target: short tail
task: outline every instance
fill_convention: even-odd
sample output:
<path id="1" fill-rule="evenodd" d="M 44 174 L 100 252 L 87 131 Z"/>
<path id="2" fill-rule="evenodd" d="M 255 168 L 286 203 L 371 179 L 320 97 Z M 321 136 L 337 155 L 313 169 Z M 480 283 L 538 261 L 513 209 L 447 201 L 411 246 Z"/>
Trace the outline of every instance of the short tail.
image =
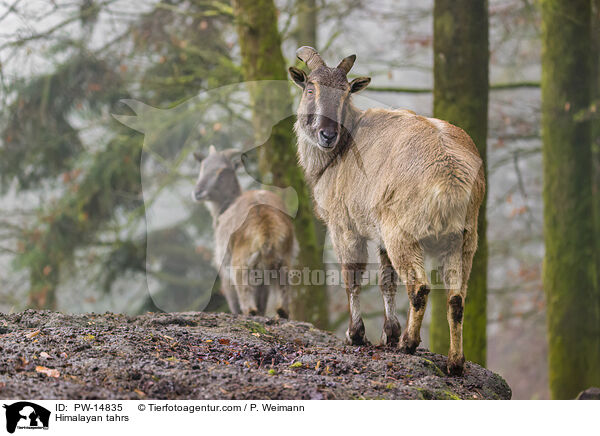
<path id="1" fill-rule="evenodd" d="M 471 195 L 471 190 L 466 188 L 463 184 L 459 183 L 446 182 L 437 184 L 432 187 L 429 194 L 423 203 L 423 216 L 428 217 L 427 223 L 429 227 L 427 233 L 437 235 L 448 232 L 461 231 L 464 227 L 469 203 Z"/>

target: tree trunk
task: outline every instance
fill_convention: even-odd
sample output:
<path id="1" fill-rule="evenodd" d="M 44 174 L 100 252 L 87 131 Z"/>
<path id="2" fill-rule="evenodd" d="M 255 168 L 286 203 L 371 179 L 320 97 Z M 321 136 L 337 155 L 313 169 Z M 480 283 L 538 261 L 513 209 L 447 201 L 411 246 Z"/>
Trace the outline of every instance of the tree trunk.
<path id="1" fill-rule="evenodd" d="M 578 119 L 577 113 L 589 109 L 591 87 L 590 0 L 543 0 L 541 4 L 542 12 L 542 118 L 544 198 L 544 226 L 545 254 L 543 278 L 547 304 L 547 328 L 549 347 L 549 373 L 551 396 L 556 399 L 574 398 L 578 392 L 588 387 L 592 380 L 591 371 L 598 371 L 598 363 L 593 356 L 597 356 L 598 340 L 596 328 L 598 324 L 595 296 L 595 251 L 592 196 L 591 133 L 589 121 Z"/>
<path id="2" fill-rule="evenodd" d="M 596 263 L 596 285 L 595 296 L 592 300 L 597 302 L 596 307 L 598 322 L 597 328 L 595 336 L 600 338 L 600 229 L 600 0 L 592 0 L 592 19 L 591 23 L 592 47 L 592 75 L 593 99 L 590 110 L 592 121 L 592 150 L 594 166 L 593 169 L 593 198 L 595 218 L 595 239 L 596 243 L 595 247 Z M 593 377 L 592 384 L 595 386 L 600 386 L 600 371 L 593 371 Z M 600 342 L 597 347 L 597 354 L 595 357 L 595 362 L 600 362 Z"/>
<path id="3" fill-rule="evenodd" d="M 486 155 L 488 92 L 489 88 L 488 77 L 489 50 L 488 45 L 488 6 L 485 0 L 474 1 L 468 0 L 436 0 L 434 7 L 434 116 L 463 128 L 473 139 L 485 164 Z M 474 259 L 465 306 L 463 339 L 465 358 L 483 365 L 486 361 L 487 288 L 486 201 L 485 198 L 479 214 L 478 229 L 479 235 L 477 252 Z M 449 345 L 449 336 L 446 315 L 446 294 L 435 289 L 431 294 L 432 318 L 430 330 L 430 347 L 433 352 L 447 353 Z"/>
<path id="4" fill-rule="evenodd" d="M 299 46 L 305 46 L 317 47 L 317 11 L 316 0 L 296 0 L 297 10 L 297 17 L 296 40 Z"/>
<path id="5" fill-rule="evenodd" d="M 258 134 L 272 128 L 271 135 L 267 143 L 260 147 L 259 162 L 261 173 L 270 175 L 272 182 L 279 186 L 291 186 L 296 190 L 299 202 L 297 215 L 294 221 L 296 237 L 300 246 L 298 258 L 299 267 L 314 270 L 323 270 L 323 245 L 318 243 L 310 195 L 297 162 L 293 125 L 294 119 L 290 117 L 271 127 L 266 111 L 275 110 L 288 111 L 292 104 L 292 100 L 288 87 L 284 93 L 280 87 L 270 92 L 266 86 L 250 87 L 250 94 L 253 111 L 253 127 Z M 286 63 L 281 50 L 281 41 L 277 26 L 277 13 L 273 0 L 233 0 L 242 59 L 242 69 L 246 81 L 263 80 L 276 80 L 287 81 Z M 328 328 L 328 301 L 325 285 L 304 285 L 299 286 L 293 301 L 293 316 L 297 319 L 308 321 L 321 328 Z"/>

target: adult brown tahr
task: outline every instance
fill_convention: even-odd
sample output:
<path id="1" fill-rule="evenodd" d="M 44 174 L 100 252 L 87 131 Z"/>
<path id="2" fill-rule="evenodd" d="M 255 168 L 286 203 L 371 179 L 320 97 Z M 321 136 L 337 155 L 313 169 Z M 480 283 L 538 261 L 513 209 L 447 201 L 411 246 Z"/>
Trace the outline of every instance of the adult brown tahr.
<path id="1" fill-rule="evenodd" d="M 292 80 L 303 90 L 295 128 L 298 139 L 298 155 L 315 200 L 317 213 L 328 225 L 334 247 L 342 266 L 350 310 L 350 321 L 346 336 L 350 344 L 363 344 L 367 342 L 359 304 L 360 278 L 367 259 L 367 240 L 375 241 L 380 246 L 381 282 L 385 315 L 381 342 L 394 345 L 399 342 L 402 352 L 413 353 L 420 342 L 420 329 L 430 288 L 424 264 L 425 253 L 437 256 L 441 261 L 445 286 L 448 290 L 448 320 L 450 327 L 450 346 L 447 369 L 450 374 L 462 374 L 464 365 L 462 345 L 462 320 L 468 280 L 477 243 L 477 219 L 485 188 L 484 171 L 481 159 L 473 142 L 463 130 L 444 121 L 417 115 L 413 111 L 376 109 L 360 110 L 352 102 L 352 94 L 364 89 L 370 83 L 370 78 L 360 77 L 348 82 L 347 75 L 357 57 L 353 55 L 343 59 L 336 68 L 328 67 L 312 47 L 301 47 L 296 54 L 312 70 L 308 76 L 301 70 L 292 66 L 289 70 Z M 406 329 L 400 337 L 401 327 L 396 316 L 395 299 L 398 273 L 406 285 L 410 303 Z"/>

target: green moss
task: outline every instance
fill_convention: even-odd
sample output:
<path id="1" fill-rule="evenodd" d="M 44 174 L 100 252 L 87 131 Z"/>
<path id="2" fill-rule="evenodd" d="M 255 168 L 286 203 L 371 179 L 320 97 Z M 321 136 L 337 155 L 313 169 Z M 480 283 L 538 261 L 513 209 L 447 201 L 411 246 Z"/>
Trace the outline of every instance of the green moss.
<path id="1" fill-rule="evenodd" d="M 462 399 L 453 392 L 448 390 L 444 390 L 446 391 L 437 391 L 436 394 L 436 399 L 445 400 L 460 400 Z"/>
<path id="2" fill-rule="evenodd" d="M 268 332 L 265 327 L 261 324 L 253 321 L 245 321 L 239 325 L 243 326 L 242 327 L 250 331 L 251 333 L 268 334 Z"/>
<path id="3" fill-rule="evenodd" d="M 290 368 L 300 368 L 304 365 L 300 362 L 299 361 L 292 363 L 290 366 Z"/>
<path id="4" fill-rule="evenodd" d="M 449 390 L 436 390 L 438 389 L 431 390 L 423 388 L 414 388 L 417 392 L 417 398 L 425 400 L 459 400 L 462 399 L 453 392 Z"/>
<path id="5" fill-rule="evenodd" d="M 417 392 L 417 399 L 425 400 L 429 400 L 434 399 L 434 398 L 433 394 L 429 390 L 422 388 L 414 388 Z"/>
<path id="6" fill-rule="evenodd" d="M 424 358 L 422 358 L 422 360 L 425 364 L 425 366 L 433 370 L 435 374 L 441 377 L 445 377 L 446 374 L 432 361 L 428 359 Z"/>

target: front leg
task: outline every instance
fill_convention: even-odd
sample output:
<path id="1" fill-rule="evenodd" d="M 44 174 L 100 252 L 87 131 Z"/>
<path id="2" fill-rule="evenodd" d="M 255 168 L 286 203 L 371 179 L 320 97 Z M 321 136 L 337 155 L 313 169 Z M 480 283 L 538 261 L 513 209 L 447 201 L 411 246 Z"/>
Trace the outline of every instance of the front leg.
<path id="1" fill-rule="evenodd" d="M 396 307 L 395 302 L 398 277 L 396 272 L 387 254 L 387 251 L 382 247 L 380 250 L 380 286 L 384 304 L 384 324 L 381 339 L 381 344 L 394 347 L 398 345 L 401 331 L 401 326 L 396 314 Z"/>
<path id="2" fill-rule="evenodd" d="M 366 240 L 348 228 L 339 226 L 330 226 L 332 243 L 342 265 L 342 275 L 345 285 L 348 301 L 350 316 L 349 327 L 346 333 L 347 342 L 352 345 L 364 345 L 369 343 L 366 337 L 365 332 L 364 324 L 361 317 L 360 302 L 359 296 L 360 292 L 360 285 L 368 256 Z"/>
<path id="3" fill-rule="evenodd" d="M 365 266 L 365 263 L 342 263 L 342 272 L 345 284 L 350 314 L 350 320 L 348 329 L 346 333 L 346 338 L 349 345 L 367 345 L 369 342 L 366 337 L 364 324 L 361 315 L 359 293 L 360 295 L 360 283 Z"/>

